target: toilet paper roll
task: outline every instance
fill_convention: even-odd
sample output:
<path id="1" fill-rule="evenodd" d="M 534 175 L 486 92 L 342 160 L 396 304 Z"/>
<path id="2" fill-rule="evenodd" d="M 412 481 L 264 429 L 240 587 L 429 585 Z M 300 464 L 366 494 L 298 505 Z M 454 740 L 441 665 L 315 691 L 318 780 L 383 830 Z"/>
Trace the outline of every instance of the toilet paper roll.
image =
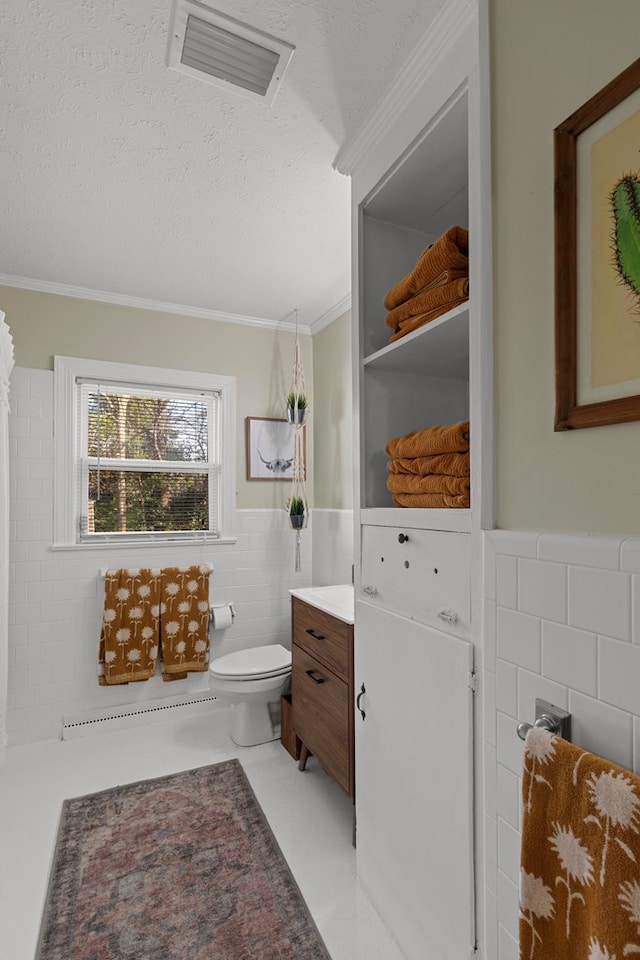
<path id="1" fill-rule="evenodd" d="M 233 622 L 233 611 L 230 604 L 225 604 L 212 607 L 212 625 L 214 630 L 221 630 L 230 627 Z"/>

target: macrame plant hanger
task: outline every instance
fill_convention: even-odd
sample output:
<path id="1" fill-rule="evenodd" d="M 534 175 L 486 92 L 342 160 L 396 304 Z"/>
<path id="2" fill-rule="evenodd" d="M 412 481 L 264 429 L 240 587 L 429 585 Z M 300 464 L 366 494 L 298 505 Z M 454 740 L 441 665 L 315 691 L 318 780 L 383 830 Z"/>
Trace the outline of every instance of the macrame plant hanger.
<path id="1" fill-rule="evenodd" d="M 300 544 L 302 529 L 306 528 L 308 520 L 308 505 L 305 484 L 304 441 L 304 428 L 309 412 L 304 377 L 304 372 L 298 330 L 298 309 L 295 313 L 295 334 L 293 367 L 291 385 L 287 400 L 287 418 L 294 432 L 294 452 L 291 496 L 287 504 L 290 525 L 296 535 L 295 558 L 295 570 L 299 571 L 301 567 Z"/>

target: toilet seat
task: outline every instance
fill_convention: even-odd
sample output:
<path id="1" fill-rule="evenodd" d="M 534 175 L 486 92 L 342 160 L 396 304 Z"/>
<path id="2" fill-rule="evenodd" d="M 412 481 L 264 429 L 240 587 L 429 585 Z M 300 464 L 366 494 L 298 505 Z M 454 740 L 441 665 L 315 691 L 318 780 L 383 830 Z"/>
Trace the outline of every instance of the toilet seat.
<path id="1" fill-rule="evenodd" d="M 282 676 L 291 671 L 291 652 L 280 644 L 269 644 L 263 646 L 241 650 L 223 656 L 214 660 L 210 663 L 209 670 L 212 676 L 224 680 L 250 680 Z"/>

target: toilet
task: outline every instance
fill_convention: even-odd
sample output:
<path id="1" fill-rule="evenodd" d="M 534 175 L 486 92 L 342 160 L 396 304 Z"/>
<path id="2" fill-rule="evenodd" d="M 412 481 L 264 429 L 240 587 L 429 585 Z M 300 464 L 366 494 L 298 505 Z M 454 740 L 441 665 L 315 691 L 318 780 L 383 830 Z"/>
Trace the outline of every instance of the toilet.
<path id="1" fill-rule="evenodd" d="M 291 652 L 280 644 L 271 644 L 229 653 L 211 661 L 209 668 L 210 689 L 221 700 L 231 704 L 229 712 L 230 722 L 229 733 L 235 744 L 242 746 L 251 746 L 277 739 L 280 732 L 271 716 L 279 713 L 280 697 L 289 690 L 291 673 Z"/>

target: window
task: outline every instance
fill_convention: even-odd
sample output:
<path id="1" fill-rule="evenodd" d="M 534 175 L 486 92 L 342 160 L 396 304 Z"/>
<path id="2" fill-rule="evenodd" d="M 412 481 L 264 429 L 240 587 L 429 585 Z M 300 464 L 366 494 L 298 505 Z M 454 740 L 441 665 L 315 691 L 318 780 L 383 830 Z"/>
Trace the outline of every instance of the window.
<path id="1" fill-rule="evenodd" d="M 56 356 L 54 365 L 56 398 L 56 544 L 157 541 L 181 539 L 227 539 L 233 535 L 233 498 L 235 494 L 235 378 Z"/>

